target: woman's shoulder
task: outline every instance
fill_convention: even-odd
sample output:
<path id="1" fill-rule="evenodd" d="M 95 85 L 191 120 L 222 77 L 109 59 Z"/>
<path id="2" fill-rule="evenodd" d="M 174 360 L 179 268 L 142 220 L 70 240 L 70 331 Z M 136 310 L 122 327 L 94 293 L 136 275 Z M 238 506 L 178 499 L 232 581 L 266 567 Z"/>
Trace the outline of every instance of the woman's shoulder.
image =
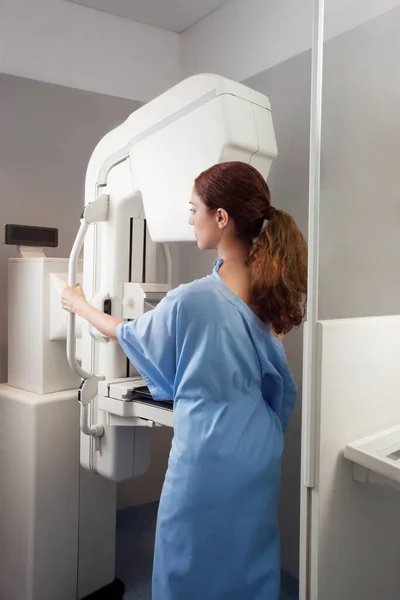
<path id="1" fill-rule="evenodd" d="M 200 279 L 197 279 L 189 283 L 182 284 L 168 293 L 167 297 L 174 301 L 176 305 L 181 306 L 190 305 L 193 309 L 196 305 L 205 307 L 204 306 L 215 297 L 215 292 L 211 276 L 207 276 Z"/>
<path id="2" fill-rule="evenodd" d="M 182 300 L 188 296 L 197 295 L 200 293 L 204 292 L 208 293 L 212 288 L 212 285 L 210 275 L 202 278 L 194 280 L 192 282 L 181 284 L 169 292 L 168 292 L 167 296 L 171 298 L 176 298 Z"/>

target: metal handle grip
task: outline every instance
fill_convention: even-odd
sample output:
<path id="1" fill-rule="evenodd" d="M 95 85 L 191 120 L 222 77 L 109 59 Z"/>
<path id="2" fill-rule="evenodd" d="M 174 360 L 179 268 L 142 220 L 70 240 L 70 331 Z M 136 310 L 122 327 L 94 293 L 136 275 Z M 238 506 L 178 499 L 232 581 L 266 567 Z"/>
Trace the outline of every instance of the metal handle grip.
<path id="1" fill-rule="evenodd" d="M 84 370 L 77 361 L 76 356 L 76 346 L 75 323 L 75 314 L 68 313 L 67 318 L 67 331 L 66 352 L 68 362 L 72 370 L 84 379 L 89 379 L 92 375 L 92 374 Z M 75 287 L 76 283 L 77 267 L 77 263 L 83 244 L 86 233 L 89 227 L 89 223 L 82 219 L 80 227 L 71 252 L 69 260 L 68 281 L 68 285 L 71 287 Z"/>
<path id="2" fill-rule="evenodd" d="M 108 220 L 109 200 L 108 194 L 102 194 L 86 206 L 81 220 L 81 224 L 72 249 L 69 260 L 68 285 L 75 288 L 76 283 L 77 263 L 84 241 L 87 231 L 91 223 L 104 221 Z M 85 380 L 91 378 L 92 374 L 84 370 L 78 363 L 76 357 L 75 315 L 69 313 L 67 319 L 67 339 L 66 350 L 68 362 L 72 370 Z"/>

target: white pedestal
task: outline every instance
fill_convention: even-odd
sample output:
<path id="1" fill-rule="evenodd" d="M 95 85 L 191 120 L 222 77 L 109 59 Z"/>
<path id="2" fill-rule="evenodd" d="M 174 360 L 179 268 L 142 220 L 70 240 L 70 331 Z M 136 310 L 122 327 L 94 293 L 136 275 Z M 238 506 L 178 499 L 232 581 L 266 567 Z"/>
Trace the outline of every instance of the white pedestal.
<path id="1" fill-rule="evenodd" d="M 0 594 L 1 600 L 78 600 L 112 582 L 114 578 L 116 485 L 81 469 L 79 461 L 79 414 L 76 390 L 42 395 L 38 395 L 1 384 L 0 389 Z"/>

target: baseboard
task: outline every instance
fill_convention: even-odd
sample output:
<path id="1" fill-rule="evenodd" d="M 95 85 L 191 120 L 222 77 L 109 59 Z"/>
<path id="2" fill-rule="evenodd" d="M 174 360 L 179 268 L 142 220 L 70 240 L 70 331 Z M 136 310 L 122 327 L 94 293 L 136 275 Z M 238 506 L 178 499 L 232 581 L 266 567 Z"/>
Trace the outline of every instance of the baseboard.
<path id="1" fill-rule="evenodd" d="M 82 600 L 123 600 L 123 596 L 125 591 L 125 587 L 122 581 L 115 579 L 112 583 L 91 594 Z"/>

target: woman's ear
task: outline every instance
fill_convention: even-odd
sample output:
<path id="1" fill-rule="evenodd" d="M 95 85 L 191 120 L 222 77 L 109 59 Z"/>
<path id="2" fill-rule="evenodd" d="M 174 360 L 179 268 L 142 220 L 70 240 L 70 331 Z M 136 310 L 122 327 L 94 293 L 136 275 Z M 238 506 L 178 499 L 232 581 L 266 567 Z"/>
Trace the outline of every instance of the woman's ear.
<path id="1" fill-rule="evenodd" d="M 216 214 L 217 226 L 221 229 L 223 229 L 227 227 L 229 220 L 229 216 L 225 209 L 217 209 Z"/>

